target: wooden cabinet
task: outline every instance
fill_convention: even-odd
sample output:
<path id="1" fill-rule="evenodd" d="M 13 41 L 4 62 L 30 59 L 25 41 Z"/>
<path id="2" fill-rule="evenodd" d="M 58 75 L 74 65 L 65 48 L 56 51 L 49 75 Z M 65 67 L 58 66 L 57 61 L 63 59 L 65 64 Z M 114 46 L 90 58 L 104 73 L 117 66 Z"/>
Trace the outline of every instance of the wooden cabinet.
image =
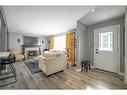
<path id="1" fill-rule="evenodd" d="M 75 53 L 74 42 L 75 36 L 74 32 L 70 32 L 66 34 L 66 42 L 67 56 L 67 61 L 68 63 L 73 65 L 75 60 Z"/>

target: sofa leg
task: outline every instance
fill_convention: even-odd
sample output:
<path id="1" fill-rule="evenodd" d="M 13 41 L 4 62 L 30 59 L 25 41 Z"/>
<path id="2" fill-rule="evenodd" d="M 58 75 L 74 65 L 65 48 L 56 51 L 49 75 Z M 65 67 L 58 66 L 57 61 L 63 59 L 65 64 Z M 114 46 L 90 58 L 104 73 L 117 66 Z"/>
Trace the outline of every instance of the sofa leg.
<path id="1" fill-rule="evenodd" d="M 46 75 L 46 77 L 50 77 L 52 75 Z"/>

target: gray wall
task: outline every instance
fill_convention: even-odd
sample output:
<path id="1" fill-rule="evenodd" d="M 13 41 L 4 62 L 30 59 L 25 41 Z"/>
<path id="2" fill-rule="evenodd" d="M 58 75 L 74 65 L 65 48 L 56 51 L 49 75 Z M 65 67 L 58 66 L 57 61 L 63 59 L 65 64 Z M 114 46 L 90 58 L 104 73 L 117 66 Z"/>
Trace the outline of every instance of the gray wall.
<path id="1" fill-rule="evenodd" d="M 20 50 L 21 52 L 22 48 L 21 50 L 21 45 L 23 44 L 23 40 L 22 37 L 23 39 L 22 34 L 18 33 L 9 32 L 9 49 L 12 48 L 16 48 Z M 18 43 L 18 39 L 20 39 L 21 43 Z"/>
<path id="2" fill-rule="evenodd" d="M 125 21 L 125 72 L 124 81 L 127 86 L 127 6 L 126 8 Z"/>
<path id="3" fill-rule="evenodd" d="M 42 41 L 44 41 L 44 45 L 43 43 L 41 48 L 42 50 L 46 48 L 49 48 L 48 37 L 41 36 L 31 35 L 27 34 L 23 34 L 19 33 L 9 32 L 9 49 L 12 48 L 16 48 L 20 50 L 21 52 L 22 48 L 21 45 L 23 45 L 23 36 L 31 36 L 35 37 L 35 36 L 39 38 L 39 43 L 40 45 Z M 21 43 L 18 43 L 18 39 L 20 39 Z"/>
<path id="4" fill-rule="evenodd" d="M 46 48 L 50 48 L 49 39 L 49 37 L 40 36 L 39 39 L 41 45 L 42 40 L 43 42 L 44 40 L 44 45 L 43 43 L 41 48 L 42 50 Z"/>
<path id="5" fill-rule="evenodd" d="M 87 32 L 88 34 L 87 30 L 87 26 L 86 26 L 82 23 L 79 21 L 77 21 L 77 32 L 76 30 L 78 37 L 77 35 L 78 42 L 78 46 L 77 50 L 78 58 L 77 56 L 78 60 L 77 58 L 78 62 L 78 68 L 80 65 L 82 60 L 89 58 L 88 57 L 88 51 L 87 53 L 88 49 L 87 47 L 88 45 L 88 38 L 87 34 L 88 36 Z"/>
<path id="6" fill-rule="evenodd" d="M 2 34 L 1 27 L 2 29 L 1 17 L 0 19 L 0 52 L 2 49 L 1 45 L 2 47 Z"/>
<path id="7" fill-rule="evenodd" d="M 120 24 L 120 41 L 121 39 L 120 44 L 120 71 L 123 72 L 124 72 L 124 58 L 123 54 L 124 50 L 123 45 L 123 37 L 124 23 L 124 17 L 116 19 L 113 20 L 107 21 L 105 21 L 105 22 L 90 26 L 88 26 L 88 48 L 87 46 L 88 50 L 88 58 L 91 62 L 93 66 L 94 58 L 94 29 L 101 28 L 108 26 L 116 25 Z"/>
<path id="8" fill-rule="evenodd" d="M 8 30 L 7 32 L 6 18 L 5 20 L 4 15 L 2 7 L 0 7 L 0 51 L 3 51 L 1 52 L 6 51 L 7 51 L 8 43 L 7 45 L 8 41 L 7 43 L 8 39 L 7 41 L 8 35 L 7 34 Z"/>

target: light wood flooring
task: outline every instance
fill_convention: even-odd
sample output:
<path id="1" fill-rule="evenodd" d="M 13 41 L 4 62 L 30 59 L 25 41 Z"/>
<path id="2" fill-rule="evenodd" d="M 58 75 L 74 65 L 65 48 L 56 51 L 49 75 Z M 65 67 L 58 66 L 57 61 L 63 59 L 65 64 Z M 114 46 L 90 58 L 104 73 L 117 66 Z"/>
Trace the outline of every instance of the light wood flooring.
<path id="1" fill-rule="evenodd" d="M 99 70 L 94 69 L 87 72 L 84 71 L 78 72 L 75 71 L 75 68 L 66 69 L 64 72 L 61 72 L 53 75 L 49 77 L 45 77 L 43 73 L 42 72 L 34 74 L 31 74 L 31 73 L 27 67 L 23 62 L 19 62 L 15 64 L 15 66 L 17 74 L 17 79 L 18 81 L 16 83 L 5 86 L 0 88 L 1 89 L 127 89 L 127 87 L 122 80 L 119 79 L 121 78 L 116 75 L 108 72 L 107 72 Z M 7 80 L 10 81 L 12 81 L 12 79 Z M 6 82 L 8 81 L 3 81 Z"/>

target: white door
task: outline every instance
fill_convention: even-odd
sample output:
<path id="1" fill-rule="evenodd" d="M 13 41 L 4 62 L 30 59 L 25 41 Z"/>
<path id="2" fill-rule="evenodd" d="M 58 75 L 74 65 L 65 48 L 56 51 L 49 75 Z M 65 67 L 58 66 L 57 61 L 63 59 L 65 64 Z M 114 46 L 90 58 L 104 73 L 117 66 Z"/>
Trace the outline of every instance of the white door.
<path id="1" fill-rule="evenodd" d="M 118 53 L 117 50 L 118 46 L 117 43 L 118 39 L 117 34 L 118 30 L 117 26 L 113 26 L 104 28 L 98 29 L 97 28 L 94 32 L 94 61 L 95 67 L 100 69 L 108 71 L 117 73 L 118 71 L 117 66 L 118 68 L 117 62 L 118 60 L 117 59 L 118 55 L 117 57 Z"/>

